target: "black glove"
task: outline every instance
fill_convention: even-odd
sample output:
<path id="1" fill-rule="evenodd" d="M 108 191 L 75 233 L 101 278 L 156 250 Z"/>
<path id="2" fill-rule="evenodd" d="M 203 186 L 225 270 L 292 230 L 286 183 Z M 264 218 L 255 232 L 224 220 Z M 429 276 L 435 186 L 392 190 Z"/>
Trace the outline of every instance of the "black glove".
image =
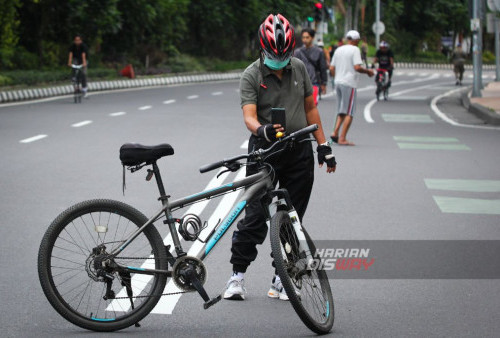
<path id="1" fill-rule="evenodd" d="M 276 132 L 272 124 L 264 124 L 266 125 L 261 125 L 257 130 L 257 135 L 262 138 L 263 138 L 269 142 L 273 142 L 276 141 Z"/>
<path id="2" fill-rule="evenodd" d="M 329 168 L 331 168 L 335 167 L 337 163 L 336 162 L 335 158 L 332 154 L 332 150 L 330 146 L 328 145 L 319 145 L 317 148 L 318 163 L 321 165 L 325 162 Z"/>

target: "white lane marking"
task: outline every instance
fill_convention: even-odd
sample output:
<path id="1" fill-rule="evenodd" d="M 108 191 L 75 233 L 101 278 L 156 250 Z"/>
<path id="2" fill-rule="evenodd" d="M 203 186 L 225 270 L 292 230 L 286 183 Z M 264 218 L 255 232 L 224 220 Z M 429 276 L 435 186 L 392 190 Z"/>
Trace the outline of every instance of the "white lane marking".
<path id="1" fill-rule="evenodd" d="M 235 89 L 235 90 L 238 94 L 240 91 L 239 89 Z"/>
<path id="2" fill-rule="evenodd" d="M 408 76 L 411 76 L 409 77 L 415 76 L 415 72 L 410 72 L 409 74 L 408 72 Z"/>
<path id="3" fill-rule="evenodd" d="M 21 143 L 28 143 L 40 140 L 48 136 L 49 135 L 41 134 L 28 138 L 18 141 Z"/>
<path id="4" fill-rule="evenodd" d="M 163 104 L 171 104 L 176 102 L 176 100 L 175 99 L 171 99 L 169 100 L 163 101 Z"/>
<path id="5" fill-rule="evenodd" d="M 468 78 L 471 79 L 473 78 L 473 74 L 471 74 L 467 75 Z"/>
<path id="6" fill-rule="evenodd" d="M 217 225 L 219 221 L 227 215 L 236 201 L 241 191 L 235 191 L 224 196 L 209 219 L 207 224 Z M 178 295 L 163 296 L 160 300 L 151 313 L 164 314 L 172 314 L 173 311 L 182 294 L 176 294 Z M 186 255 L 198 257 L 204 245 L 203 243 L 195 241 Z M 180 291 L 171 279 L 167 284 L 165 289 L 165 293 Z M 200 235 L 201 238 L 205 238 L 212 232 L 213 227 L 214 226 L 205 228 Z M 238 180 L 245 177 L 246 171 L 244 168 L 239 170 L 234 180 Z"/>
<path id="7" fill-rule="evenodd" d="M 449 78 L 453 76 L 453 74 L 443 74 L 442 76 L 446 78 Z"/>
<path id="8" fill-rule="evenodd" d="M 428 76 L 428 73 L 424 72 L 425 73 L 419 73 L 419 76 L 425 77 L 423 76 Z"/>
<path id="9" fill-rule="evenodd" d="M 132 277 L 132 285 L 135 285 L 134 290 L 136 294 L 140 294 L 152 278 L 152 276 L 140 274 L 134 274 Z M 117 299 L 109 304 L 106 310 L 109 311 L 113 311 L 113 308 L 119 308 L 127 312 L 130 307 L 130 301 L 127 299 Z M 217 177 L 218 174 L 213 177 L 207 185 L 204 190 L 208 190 L 221 186 L 230 173 L 228 172 Z M 189 207 L 188 210 L 183 214 L 195 214 L 200 215 L 211 200 L 204 200 Z M 171 234 L 169 233 L 164 239 L 164 245 L 171 245 L 171 254 L 175 251 Z M 146 260 L 141 266 L 141 268 L 154 268 L 154 262 L 151 260 Z M 116 297 L 127 297 L 126 290 L 123 287 Z"/>
<path id="10" fill-rule="evenodd" d="M 192 95 L 187 97 L 188 100 L 196 99 L 200 96 L 198 95 Z"/>
<path id="11" fill-rule="evenodd" d="M 369 102 L 365 107 L 363 113 L 366 122 L 370 123 L 374 123 L 375 122 L 372 117 L 371 114 L 371 109 L 373 105 L 377 102 L 376 98 L 369 101 Z M 392 86 L 411 83 L 415 83 L 429 81 L 439 77 L 439 75 L 438 74 L 434 74 L 426 78 L 413 80 L 411 81 L 402 81 L 393 83 Z M 400 92 L 401 94 L 409 91 L 418 89 L 422 87 L 417 87 L 415 88 L 411 88 L 411 89 Z M 395 93 L 390 96 L 394 96 L 398 94 L 397 93 Z M 423 87 L 427 87 L 428 86 L 423 86 Z"/>
<path id="12" fill-rule="evenodd" d="M 78 122 L 71 125 L 71 127 L 78 128 L 92 123 L 92 121 L 90 120 L 86 120 L 84 121 Z"/>
<path id="13" fill-rule="evenodd" d="M 141 111 L 150 109 L 153 107 L 149 105 L 145 105 L 147 106 L 142 106 L 137 109 L 140 110 L 141 110 Z"/>
<path id="14" fill-rule="evenodd" d="M 396 74 L 394 75 L 400 76 L 404 74 L 403 72 L 399 71 L 398 71 L 394 73 Z"/>
<path id="15" fill-rule="evenodd" d="M 214 92 L 210 95 L 216 96 L 219 96 L 223 94 L 224 93 L 220 91 L 218 92 Z"/>
<path id="16" fill-rule="evenodd" d="M 437 106 L 438 101 L 443 98 L 451 95 L 463 89 L 461 88 L 457 88 L 459 89 L 454 89 L 447 92 L 439 95 L 433 98 L 431 102 L 430 106 L 434 113 L 445 122 L 446 122 L 454 126 L 464 127 L 469 128 L 485 129 L 496 130 L 500 130 L 500 127 L 488 126 L 476 125 L 472 125 L 462 124 L 451 119 L 440 110 Z"/>
<path id="17" fill-rule="evenodd" d="M 125 115 L 127 113 L 125 112 L 116 112 L 114 113 L 110 113 L 109 115 L 113 117 Z"/>

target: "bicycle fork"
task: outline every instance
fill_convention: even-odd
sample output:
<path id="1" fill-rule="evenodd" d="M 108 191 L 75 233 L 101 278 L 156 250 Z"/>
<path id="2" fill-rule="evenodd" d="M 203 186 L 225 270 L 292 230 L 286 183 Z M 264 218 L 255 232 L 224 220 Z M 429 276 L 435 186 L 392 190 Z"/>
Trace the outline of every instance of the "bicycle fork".
<path id="1" fill-rule="evenodd" d="M 299 242 L 299 247 L 300 257 L 306 259 L 306 262 L 313 262 L 313 254 L 310 249 L 302 226 L 297 211 L 293 207 L 291 200 L 288 193 L 285 189 L 279 189 L 270 193 L 271 198 L 275 196 L 279 198 L 275 201 L 269 204 L 268 209 L 269 217 L 267 222 L 268 228 L 270 225 L 270 220 L 274 215 L 277 211 L 284 210 L 288 212 L 292 226 Z M 281 246 L 282 253 L 286 258 L 286 252 L 285 248 Z M 311 271 L 310 265 L 311 264 L 307 264 L 307 269 Z"/>

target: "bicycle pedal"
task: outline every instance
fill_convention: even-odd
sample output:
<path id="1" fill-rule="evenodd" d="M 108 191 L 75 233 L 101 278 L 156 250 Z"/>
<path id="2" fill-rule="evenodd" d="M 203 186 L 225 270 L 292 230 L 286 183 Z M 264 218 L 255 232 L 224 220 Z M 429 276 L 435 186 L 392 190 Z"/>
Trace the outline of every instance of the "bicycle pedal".
<path id="1" fill-rule="evenodd" d="M 203 306 L 205 310 L 207 309 L 218 302 L 222 299 L 222 295 L 218 295 L 217 297 L 213 298 L 210 300 L 206 302 L 205 302 Z"/>

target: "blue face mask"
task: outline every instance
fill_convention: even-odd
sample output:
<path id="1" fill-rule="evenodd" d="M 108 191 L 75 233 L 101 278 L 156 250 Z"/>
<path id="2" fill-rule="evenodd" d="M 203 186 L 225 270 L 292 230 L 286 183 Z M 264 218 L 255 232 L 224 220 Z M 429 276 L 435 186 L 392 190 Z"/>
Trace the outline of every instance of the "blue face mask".
<path id="1" fill-rule="evenodd" d="M 290 61 L 290 59 L 289 59 L 282 61 L 278 61 L 272 60 L 266 57 L 264 59 L 264 64 L 268 67 L 273 70 L 278 70 L 282 69 L 286 67 Z"/>

